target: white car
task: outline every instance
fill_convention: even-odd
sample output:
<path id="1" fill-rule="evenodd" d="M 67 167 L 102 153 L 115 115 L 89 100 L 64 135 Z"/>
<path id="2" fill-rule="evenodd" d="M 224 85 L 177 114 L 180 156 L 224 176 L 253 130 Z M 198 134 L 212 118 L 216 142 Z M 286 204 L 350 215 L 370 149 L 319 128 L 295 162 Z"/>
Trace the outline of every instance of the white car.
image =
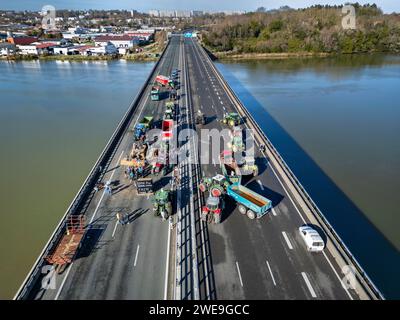
<path id="1" fill-rule="evenodd" d="M 322 238 L 317 231 L 313 228 L 307 225 L 306 225 L 299 227 L 299 232 L 305 243 L 308 251 L 315 252 L 321 252 L 325 248 L 325 244 Z"/>

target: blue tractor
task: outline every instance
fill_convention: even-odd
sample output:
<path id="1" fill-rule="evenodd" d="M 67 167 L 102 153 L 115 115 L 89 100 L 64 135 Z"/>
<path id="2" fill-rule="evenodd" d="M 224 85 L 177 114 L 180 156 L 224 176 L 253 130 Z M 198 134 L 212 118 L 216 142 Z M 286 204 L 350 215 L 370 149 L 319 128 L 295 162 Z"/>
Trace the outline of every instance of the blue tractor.
<path id="1" fill-rule="evenodd" d="M 136 141 L 141 140 L 144 135 L 145 137 L 145 134 L 147 129 L 146 125 L 142 123 L 138 123 L 135 127 L 134 132 L 134 137 Z"/>

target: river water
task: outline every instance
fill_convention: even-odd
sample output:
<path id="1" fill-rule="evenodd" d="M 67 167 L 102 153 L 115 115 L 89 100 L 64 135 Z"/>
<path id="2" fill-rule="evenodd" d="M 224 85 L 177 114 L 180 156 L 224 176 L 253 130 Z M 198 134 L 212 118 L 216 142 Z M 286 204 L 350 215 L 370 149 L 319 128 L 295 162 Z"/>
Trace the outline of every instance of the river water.
<path id="1" fill-rule="evenodd" d="M 283 60 L 216 64 L 222 73 L 255 117 L 332 224 L 336 227 L 347 244 L 385 294 L 391 297 L 400 297 L 400 286 L 396 271 L 400 269 L 399 253 L 400 243 L 400 216 L 396 204 L 396 198 L 400 185 L 400 107 L 400 58 L 393 56 L 348 56 L 340 58 Z M 152 68 L 153 63 L 134 63 L 121 61 L 76 63 L 52 62 L 36 62 L 0 63 L 0 164 L 1 172 L 0 199 L 2 206 L 0 217 L 0 299 L 12 297 L 82 183 L 120 119 Z"/>
<path id="2" fill-rule="evenodd" d="M 398 274 L 400 267 L 400 212 L 397 200 L 400 186 L 400 56 L 366 55 L 327 58 L 218 63 L 218 68 L 264 130 L 325 215 L 370 276 L 386 296 L 400 298 L 400 278 Z"/>
<path id="3" fill-rule="evenodd" d="M 21 283 L 91 169 L 112 133 L 151 70 L 154 63 L 106 62 L 71 63 L 70 62 L 22 62 L 14 63 L 0 62 L 0 167 L 1 173 L 0 196 L 1 207 L 0 222 L 0 298 L 11 298 Z"/>

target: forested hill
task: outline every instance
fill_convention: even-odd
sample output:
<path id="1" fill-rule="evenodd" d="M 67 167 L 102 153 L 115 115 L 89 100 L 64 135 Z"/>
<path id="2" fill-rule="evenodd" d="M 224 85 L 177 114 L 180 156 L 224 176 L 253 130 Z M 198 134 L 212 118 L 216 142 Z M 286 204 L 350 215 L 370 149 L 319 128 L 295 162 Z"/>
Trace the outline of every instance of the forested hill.
<path id="1" fill-rule="evenodd" d="M 248 53 L 294 53 L 298 52 L 323 53 L 353 53 L 376 52 L 400 52 L 400 14 L 384 14 L 375 4 L 362 6 L 355 3 L 356 13 L 356 30 L 345 30 L 342 26 L 342 20 L 343 16 L 341 6 L 315 6 L 304 9 L 293 9 L 275 10 L 271 12 L 258 12 L 241 15 L 221 17 L 210 23 L 202 33 L 202 42 L 214 52 L 223 52 L 235 54 Z"/>

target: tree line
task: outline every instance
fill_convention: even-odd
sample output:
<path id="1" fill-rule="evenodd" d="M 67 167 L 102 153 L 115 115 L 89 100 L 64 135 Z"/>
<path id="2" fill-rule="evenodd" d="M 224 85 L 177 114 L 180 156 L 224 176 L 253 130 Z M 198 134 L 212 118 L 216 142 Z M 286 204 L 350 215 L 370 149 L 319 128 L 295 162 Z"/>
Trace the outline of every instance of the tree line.
<path id="1" fill-rule="evenodd" d="M 342 28 L 342 6 L 328 6 L 316 5 L 303 9 L 291 9 L 286 7 L 282 10 L 265 11 L 261 10 L 243 15 L 219 17 L 211 21 L 207 21 L 207 25 L 198 22 L 202 27 L 202 37 L 203 43 L 215 52 L 248 53 L 275 53 L 298 52 L 325 53 L 355 53 L 378 52 L 400 52 L 400 14 L 385 14 L 375 4 L 361 5 L 357 3 L 353 5 L 356 10 L 356 29 L 352 30 Z"/>

